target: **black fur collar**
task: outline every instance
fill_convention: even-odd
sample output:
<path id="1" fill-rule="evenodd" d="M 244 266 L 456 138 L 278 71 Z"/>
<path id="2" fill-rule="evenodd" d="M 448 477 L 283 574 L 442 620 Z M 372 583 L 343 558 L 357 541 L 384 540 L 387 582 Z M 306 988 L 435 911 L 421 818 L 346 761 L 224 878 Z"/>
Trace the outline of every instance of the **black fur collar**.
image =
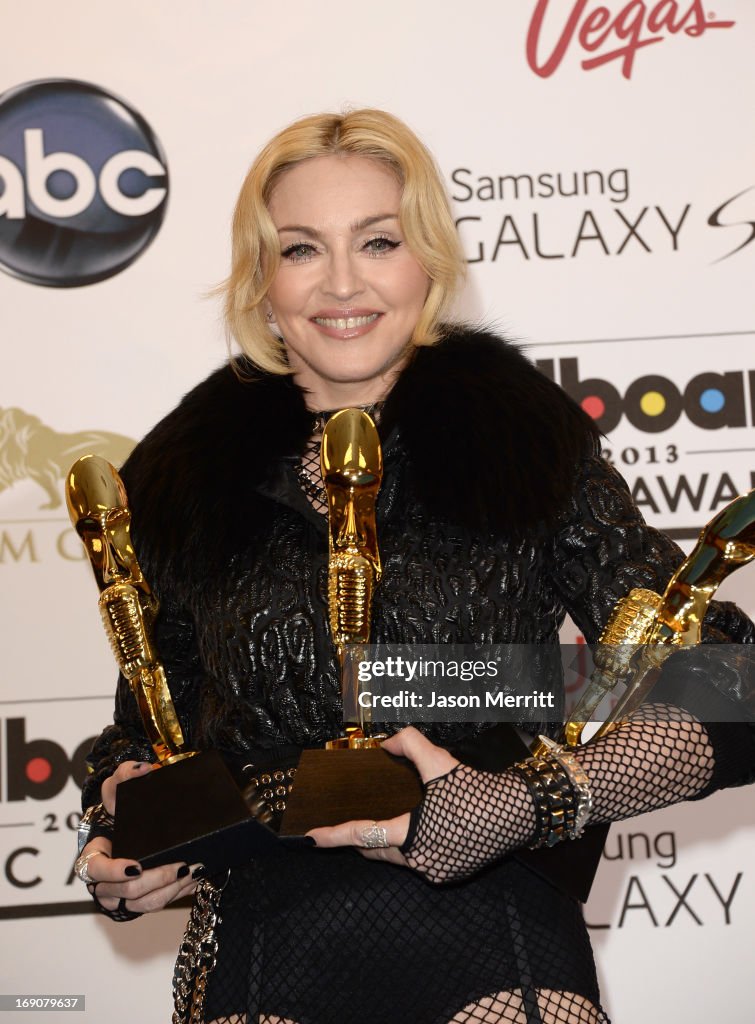
<path id="1" fill-rule="evenodd" d="M 469 529 L 521 534 L 553 521 L 573 490 L 575 464 L 596 443 L 595 425 L 566 394 L 531 365 L 513 344 L 484 331 L 455 327 L 438 346 L 418 349 L 386 399 L 380 429 L 385 438 L 396 428 L 409 460 L 418 493 L 432 515 L 455 521 Z M 161 590 L 161 581 L 191 577 L 198 582 L 221 567 L 264 522 L 276 514 L 277 505 L 257 491 L 283 456 L 300 453 L 310 435 L 313 423 L 301 392 L 290 378 L 261 374 L 241 360 L 242 371 L 256 378 L 242 382 L 227 364 L 195 388 L 136 448 L 122 470 L 133 512 L 135 541 L 145 573 Z"/>

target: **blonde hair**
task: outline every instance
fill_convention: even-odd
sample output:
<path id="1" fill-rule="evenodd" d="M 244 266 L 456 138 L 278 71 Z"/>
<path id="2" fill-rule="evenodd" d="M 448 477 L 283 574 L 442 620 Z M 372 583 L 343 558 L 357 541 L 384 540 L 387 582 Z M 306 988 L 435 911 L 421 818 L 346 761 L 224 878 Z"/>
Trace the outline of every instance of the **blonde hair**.
<path id="1" fill-rule="evenodd" d="M 228 331 L 248 357 L 261 369 L 280 375 L 290 372 L 281 340 L 269 327 L 263 303 L 280 264 L 280 240 L 267 207 L 274 187 L 285 171 L 304 161 L 319 156 L 342 154 L 358 155 L 374 159 L 390 167 L 403 187 L 398 218 L 408 246 L 431 281 L 422 311 L 410 341 L 417 346 L 434 344 L 441 337 L 440 324 L 464 275 L 466 266 L 440 173 L 429 151 L 403 122 L 391 114 L 377 109 L 361 109 L 342 114 L 320 114 L 298 120 L 275 136 L 254 161 L 241 188 L 232 222 L 232 270 L 221 289 Z"/>

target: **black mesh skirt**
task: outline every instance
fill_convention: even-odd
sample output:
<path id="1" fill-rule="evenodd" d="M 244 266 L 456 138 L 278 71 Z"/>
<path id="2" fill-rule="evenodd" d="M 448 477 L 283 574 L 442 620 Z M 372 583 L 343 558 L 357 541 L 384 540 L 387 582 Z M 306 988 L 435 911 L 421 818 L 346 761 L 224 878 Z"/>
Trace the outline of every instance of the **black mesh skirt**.
<path id="1" fill-rule="evenodd" d="M 279 854 L 233 871 L 222 896 L 217 963 L 208 984 L 203 1020 L 227 1024 L 434 1024 L 505 1021 L 520 1024 L 608 1024 L 600 1005 L 594 962 L 580 905 L 514 859 L 507 859 L 463 882 L 434 887 L 409 870 L 364 859 L 355 850 L 282 849 Z"/>

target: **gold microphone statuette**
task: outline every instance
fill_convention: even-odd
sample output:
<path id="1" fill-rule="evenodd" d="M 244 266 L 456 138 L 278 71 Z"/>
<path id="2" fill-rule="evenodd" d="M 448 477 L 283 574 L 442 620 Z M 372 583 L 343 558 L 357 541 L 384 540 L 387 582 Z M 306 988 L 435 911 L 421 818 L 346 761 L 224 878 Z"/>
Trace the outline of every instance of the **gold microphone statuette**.
<path id="1" fill-rule="evenodd" d="M 347 728 L 347 736 L 330 742 L 330 748 L 378 745 L 378 737 L 365 736 L 366 717 L 358 702 L 358 682 L 354 668 L 359 659 L 359 650 L 369 643 L 373 591 L 382 574 L 376 528 L 376 501 L 382 479 L 382 453 L 375 423 L 365 411 L 348 407 L 333 415 L 324 428 L 321 450 L 321 473 L 327 496 L 329 532 L 329 576 L 328 581 L 329 621 L 340 664 L 345 718 L 360 723 L 358 728 Z"/>
<path id="2" fill-rule="evenodd" d="M 66 497 L 70 518 L 85 547 L 100 593 L 99 606 L 106 632 L 119 669 L 128 681 L 137 703 L 147 735 L 160 765 L 170 764 L 194 754 L 184 749 L 184 739 L 167 683 L 164 669 L 158 658 L 153 641 L 153 629 L 159 605 L 143 575 L 132 545 L 130 533 L 131 517 L 125 488 L 119 474 L 109 462 L 98 456 L 88 455 L 78 459 L 66 477 Z"/>
<path id="3" fill-rule="evenodd" d="M 657 679 L 664 661 L 677 647 L 700 644 L 703 620 L 715 591 L 730 574 L 755 558 L 755 489 L 736 498 L 717 514 L 703 529 L 694 548 L 672 576 L 662 596 L 637 587 L 618 603 L 600 638 L 594 658 L 596 667 L 586 690 L 563 730 L 564 742 L 571 747 L 580 744 L 583 728 L 604 697 L 620 682 L 627 684 L 624 693 L 611 713 L 594 734 L 594 740 L 612 730 L 646 699 Z M 548 746 L 541 740 L 533 752 L 542 757 Z"/>

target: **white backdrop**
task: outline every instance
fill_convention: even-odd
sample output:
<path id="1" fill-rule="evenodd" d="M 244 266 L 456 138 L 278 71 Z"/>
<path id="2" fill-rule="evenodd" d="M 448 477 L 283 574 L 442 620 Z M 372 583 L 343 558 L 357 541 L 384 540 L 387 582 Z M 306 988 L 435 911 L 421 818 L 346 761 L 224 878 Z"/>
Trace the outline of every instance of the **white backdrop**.
<path id="1" fill-rule="evenodd" d="M 496 324 L 529 345 L 532 357 L 610 427 L 607 445 L 649 519 L 687 543 L 713 511 L 753 484 L 755 373 L 751 300 L 755 224 L 755 144 L 751 130 L 755 9 L 749 0 L 718 0 L 714 15 L 699 2 L 475 0 L 463 6 L 442 0 L 265 4 L 247 0 L 118 5 L 82 0 L 72 6 L 42 1 L 6 9 L 1 91 L 56 77 L 79 80 L 118 96 L 147 120 L 169 172 L 167 210 L 154 240 L 124 271 L 92 285 L 55 288 L 0 274 L 5 358 L 0 386 L 0 575 L 3 583 L 0 718 L 0 911 L 5 935 L 2 993 L 86 993 L 88 1021 L 169 1020 L 171 964 L 186 912 L 175 910 L 119 927 L 80 911 L 81 885 L 70 880 L 80 756 L 75 754 L 111 715 L 113 668 L 95 609 L 95 589 L 63 512 L 43 484 L 60 473 L 44 459 L 104 430 L 115 447 L 137 439 L 226 354 L 217 304 L 206 293 L 227 273 L 230 214 L 241 179 L 258 146 L 283 125 L 305 113 L 361 105 L 385 107 L 407 120 L 434 150 L 452 196 L 471 270 L 460 313 Z M 615 1021 L 752 1022 L 749 922 L 755 913 L 752 865 L 755 843 L 752 792 L 737 791 L 614 826 L 586 917 L 592 929 L 606 1005 Z M 8 97 L 0 98 L 0 262 L 7 268 L 23 242 L 55 276 L 67 273 L 66 235 L 48 236 L 50 217 L 14 244 L 12 232 L 33 224 L 35 172 L 18 161 L 23 131 L 38 127 L 33 110 L 10 119 Z M 44 152 L 85 153 L 74 114 L 47 103 Z M 753 612 L 752 573 L 745 569 L 725 591 Z M 109 246 L 95 198 L 85 216 L 103 255 Z M 21 216 L 10 202 L 20 179 L 24 198 Z M 40 1014 L 10 1012 L 6 1020 L 30 1021 Z"/>

